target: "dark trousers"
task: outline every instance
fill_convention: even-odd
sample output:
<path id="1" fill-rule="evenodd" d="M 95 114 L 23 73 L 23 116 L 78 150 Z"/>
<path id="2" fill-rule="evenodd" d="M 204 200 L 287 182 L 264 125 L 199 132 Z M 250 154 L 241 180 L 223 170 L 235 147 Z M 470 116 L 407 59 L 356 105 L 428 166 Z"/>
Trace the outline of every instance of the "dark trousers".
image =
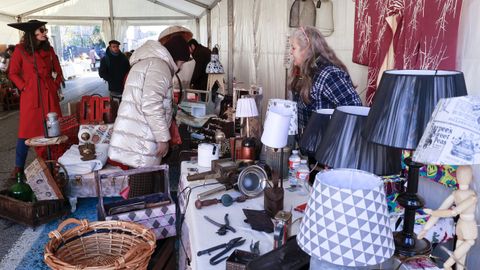
<path id="1" fill-rule="evenodd" d="M 27 156 L 29 148 L 25 143 L 26 139 L 22 138 L 18 138 L 17 140 L 16 149 L 16 153 L 15 166 L 19 168 L 24 168 L 25 166 Z"/>

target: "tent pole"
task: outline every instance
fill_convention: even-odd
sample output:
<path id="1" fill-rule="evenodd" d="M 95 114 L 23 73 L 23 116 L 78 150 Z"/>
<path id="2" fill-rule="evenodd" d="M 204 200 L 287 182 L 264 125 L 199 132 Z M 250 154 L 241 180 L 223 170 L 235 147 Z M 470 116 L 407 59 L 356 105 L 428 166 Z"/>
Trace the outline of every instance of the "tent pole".
<path id="1" fill-rule="evenodd" d="M 206 14 L 207 18 L 207 42 L 208 48 L 212 48 L 211 28 L 211 9 L 208 9 Z"/>
<path id="2" fill-rule="evenodd" d="M 115 33 L 114 29 L 113 12 L 113 0 L 109 0 L 109 18 L 110 28 L 111 40 L 115 39 L 114 33 Z M 124 41 L 120 41 L 121 43 Z"/>
<path id="3" fill-rule="evenodd" d="M 228 0 L 227 3 L 228 28 L 228 78 L 227 76 L 228 84 L 228 91 L 229 93 L 233 93 L 233 80 L 234 74 L 233 76 L 234 59 L 233 55 L 234 49 L 234 17 L 233 19 L 234 13 L 234 9 L 233 0 Z"/>

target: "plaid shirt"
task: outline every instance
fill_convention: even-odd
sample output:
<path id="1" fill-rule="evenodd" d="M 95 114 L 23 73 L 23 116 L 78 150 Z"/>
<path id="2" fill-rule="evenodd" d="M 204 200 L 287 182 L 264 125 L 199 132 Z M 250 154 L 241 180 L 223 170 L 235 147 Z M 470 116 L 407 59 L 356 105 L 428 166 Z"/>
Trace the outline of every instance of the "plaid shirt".
<path id="1" fill-rule="evenodd" d="M 358 94 L 354 88 L 350 77 L 347 72 L 333 65 L 327 65 L 322 67 L 314 74 L 312 88 L 310 95 L 310 103 L 306 105 L 296 91 L 294 95 L 294 99 L 297 103 L 298 111 L 298 126 L 301 131 L 305 128 L 312 113 L 320 109 L 335 108 L 339 106 L 362 106 L 361 100 Z"/>

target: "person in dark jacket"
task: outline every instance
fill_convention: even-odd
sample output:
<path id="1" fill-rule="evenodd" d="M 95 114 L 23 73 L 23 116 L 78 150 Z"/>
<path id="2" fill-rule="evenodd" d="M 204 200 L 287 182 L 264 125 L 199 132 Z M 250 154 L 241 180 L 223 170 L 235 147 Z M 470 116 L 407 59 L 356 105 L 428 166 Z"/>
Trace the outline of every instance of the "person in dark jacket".
<path id="1" fill-rule="evenodd" d="M 194 69 L 190 83 L 190 88 L 194 89 L 203 90 L 207 90 L 208 75 L 206 72 L 206 68 L 211 59 L 211 50 L 208 48 L 198 43 L 194 38 L 188 41 L 189 50 L 192 56 L 196 63 Z"/>
<path id="2" fill-rule="evenodd" d="M 125 78 L 129 71 L 130 67 L 129 61 L 126 57 L 120 50 L 120 42 L 115 40 L 111 40 L 107 49 L 105 55 L 101 60 L 99 71 L 99 76 L 108 82 L 109 91 L 111 96 L 117 97 L 122 95 L 124 88 Z"/>

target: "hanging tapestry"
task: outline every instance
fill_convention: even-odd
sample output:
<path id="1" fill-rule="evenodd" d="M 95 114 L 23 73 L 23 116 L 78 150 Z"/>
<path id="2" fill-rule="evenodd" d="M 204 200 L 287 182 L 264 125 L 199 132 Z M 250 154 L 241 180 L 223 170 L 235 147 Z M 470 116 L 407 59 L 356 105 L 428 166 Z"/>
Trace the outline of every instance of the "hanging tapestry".
<path id="1" fill-rule="evenodd" d="M 395 0 L 356 0 L 355 28 L 354 37 L 353 62 L 368 66 L 367 97 L 367 103 L 371 104 L 380 77 L 384 70 L 391 69 L 441 69 L 450 70 L 455 69 L 455 61 L 459 19 L 462 1 L 458 0 L 419 0 L 415 1 Z"/>

